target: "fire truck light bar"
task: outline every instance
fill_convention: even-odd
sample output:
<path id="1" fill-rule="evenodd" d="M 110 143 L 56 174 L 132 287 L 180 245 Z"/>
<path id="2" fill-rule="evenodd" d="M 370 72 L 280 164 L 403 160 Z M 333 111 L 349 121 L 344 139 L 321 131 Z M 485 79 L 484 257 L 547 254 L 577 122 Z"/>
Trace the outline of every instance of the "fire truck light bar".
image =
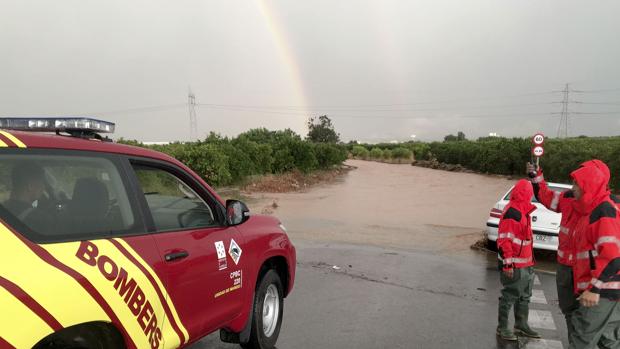
<path id="1" fill-rule="evenodd" d="M 4 129 L 35 132 L 73 132 L 78 131 L 100 133 L 113 133 L 115 129 L 115 124 L 110 122 L 84 117 L 72 117 L 64 118 L 44 117 L 22 118 L 16 118 L 6 117 L 0 119 L 0 128 Z"/>

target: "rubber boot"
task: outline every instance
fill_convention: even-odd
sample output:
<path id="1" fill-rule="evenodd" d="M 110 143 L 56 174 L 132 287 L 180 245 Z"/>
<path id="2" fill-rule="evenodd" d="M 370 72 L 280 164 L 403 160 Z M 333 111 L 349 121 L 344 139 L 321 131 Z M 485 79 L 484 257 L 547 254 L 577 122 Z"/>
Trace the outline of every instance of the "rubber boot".
<path id="1" fill-rule="evenodd" d="M 496 333 L 498 336 L 504 340 L 511 341 L 516 341 L 517 339 L 516 335 L 508 328 L 508 321 L 511 305 L 506 303 L 502 302 L 502 298 L 500 297 L 498 312 L 498 325 Z"/>
<path id="2" fill-rule="evenodd" d="M 529 302 L 517 302 L 514 307 L 515 319 L 515 333 L 518 335 L 524 336 L 532 338 L 541 338 L 540 334 L 529 327 L 528 323 L 529 311 Z"/>

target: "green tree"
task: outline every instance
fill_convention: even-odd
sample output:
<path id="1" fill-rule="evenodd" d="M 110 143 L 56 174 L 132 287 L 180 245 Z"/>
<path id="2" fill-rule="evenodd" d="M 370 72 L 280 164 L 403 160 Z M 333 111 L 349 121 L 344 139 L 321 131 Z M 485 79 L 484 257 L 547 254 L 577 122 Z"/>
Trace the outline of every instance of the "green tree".
<path id="1" fill-rule="evenodd" d="M 465 134 L 461 131 L 459 131 L 456 136 L 452 134 L 450 134 L 444 137 L 444 141 L 446 142 L 459 141 L 465 141 L 466 139 L 466 138 Z"/>
<path id="2" fill-rule="evenodd" d="M 447 142 L 451 142 L 456 141 L 458 140 L 457 136 L 453 135 L 454 134 L 449 134 L 444 137 L 444 141 Z"/>
<path id="3" fill-rule="evenodd" d="M 326 115 L 322 115 L 317 118 L 312 116 L 307 123 L 309 131 L 307 136 L 307 140 L 317 143 L 338 143 L 340 140 L 340 136 L 335 130 L 330 118 Z"/>

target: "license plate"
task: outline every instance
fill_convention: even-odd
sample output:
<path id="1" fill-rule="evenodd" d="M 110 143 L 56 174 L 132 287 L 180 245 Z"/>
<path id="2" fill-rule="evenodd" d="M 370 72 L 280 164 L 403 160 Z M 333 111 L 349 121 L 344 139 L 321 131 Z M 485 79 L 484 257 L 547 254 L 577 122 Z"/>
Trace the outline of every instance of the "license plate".
<path id="1" fill-rule="evenodd" d="M 545 235 L 535 235 L 535 240 L 538 241 L 545 242 L 549 240 L 549 237 Z"/>

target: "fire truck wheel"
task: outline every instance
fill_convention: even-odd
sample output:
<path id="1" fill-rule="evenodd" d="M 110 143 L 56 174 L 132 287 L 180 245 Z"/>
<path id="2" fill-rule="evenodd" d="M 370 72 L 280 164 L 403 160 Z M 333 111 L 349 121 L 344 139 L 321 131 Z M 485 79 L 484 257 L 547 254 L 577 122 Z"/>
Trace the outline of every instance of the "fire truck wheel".
<path id="1" fill-rule="evenodd" d="M 274 348 L 279 335 L 282 322 L 283 308 L 283 294 L 284 296 L 283 286 L 280 277 L 276 271 L 272 269 L 265 273 L 263 277 L 257 286 L 255 294 L 250 340 L 248 344 L 242 346 L 247 349 L 269 349 Z"/>

